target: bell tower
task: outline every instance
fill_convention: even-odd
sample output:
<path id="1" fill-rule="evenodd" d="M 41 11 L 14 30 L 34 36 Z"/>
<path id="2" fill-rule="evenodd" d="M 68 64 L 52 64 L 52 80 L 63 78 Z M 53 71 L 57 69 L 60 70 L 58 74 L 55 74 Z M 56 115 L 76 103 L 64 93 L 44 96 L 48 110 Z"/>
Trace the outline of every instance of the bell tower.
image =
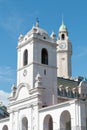
<path id="1" fill-rule="evenodd" d="M 43 104 L 50 105 L 57 102 L 57 71 L 56 64 L 57 66 L 56 59 L 56 49 L 57 43 L 56 45 L 55 35 L 49 36 L 47 32 L 43 29 L 39 27 L 39 24 L 37 20 L 36 24 L 37 25 L 32 27 L 32 28 L 25 36 L 21 35 L 20 34 L 17 50 L 18 48 L 18 56 L 17 73 L 17 86 L 22 83 L 25 83 L 29 85 L 30 89 L 31 90 L 35 89 L 35 87 L 39 86 L 36 84 L 41 84 L 40 87 L 44 88 L 43 101 L 44 99 Z"/>
<path id="2" fill-rule="evenodd" d="M 57 49 L 57 76 L 59 77 L 70 78 L 72 74 L 71 66 L 71 62 L 72 50 L 72 46 L 70 41 L 69 40 L 67 27 L 65 25 L 63 21 L 62 22 L 62 23 L 59 29 L 59 36 L 57 42 L 57 46 L 58 44 Z"/>

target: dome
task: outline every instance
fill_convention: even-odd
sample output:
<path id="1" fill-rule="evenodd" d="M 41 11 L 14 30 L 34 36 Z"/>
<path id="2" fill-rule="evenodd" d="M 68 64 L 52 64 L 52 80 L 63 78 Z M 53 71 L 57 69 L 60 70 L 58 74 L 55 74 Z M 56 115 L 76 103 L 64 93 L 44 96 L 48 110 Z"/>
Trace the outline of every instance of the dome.
<path id="1" fill-rule="evenodd" d="M 83 87 L 87 87 L 87 80 L 85 76 L 81 82 L 80 81 L 80 86 Z"/>
<path id="2" fill-rule="evenodd" d="M 59 29 L 59 32 L 63 31 L 67 31 L 67 27 L 65 26 L 63 21 L 62 20 L 62 24 Z"/>
<path id="3" fill-rule="evenodd" d="M 36 32 L 34 33 L 37 33 L 43 35 L 43 34 L 48 35 L 48 34 L 44 29 L 37 27 L 33 26 L 32 30 Z"/>
<path id="4" fill-rule="evenodd" d="M 83 82 L 87 82 L 87 80 L 85 76 L 82 81 Z"/>
<path id="5" fill-rule="evenodd" d="M 37 32 L 41 34 L 47 34 L 48 36 L 48 34 L 45 30 L 41 28 L 37 28 Z"/>
<path id="6" fill-rule="evenodd" d="M 48 35 L 48 33 L 43 29 L 39 27 L 39 21 L 37 19 L 36 24 L 36 26 L 33 26 L 32 30 L 36 32 L 34 33 L 37 33 L 43 35 L 43 34 Z"/>

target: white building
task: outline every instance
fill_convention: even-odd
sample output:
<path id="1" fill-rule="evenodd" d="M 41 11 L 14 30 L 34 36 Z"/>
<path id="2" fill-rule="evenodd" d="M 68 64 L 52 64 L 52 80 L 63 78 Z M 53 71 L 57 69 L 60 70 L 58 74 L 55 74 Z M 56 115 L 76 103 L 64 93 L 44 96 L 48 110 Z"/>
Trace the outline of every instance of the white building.
<path id="1" fill-rule="evenodd" d="M 47 32 L 39 27 L 38 21 L 37 23 L 36 21 L 36 26 L 33 26 L 31 30 L 24 36 L 20 35 L 17 48 L 18 52 L 17 51 L 18 56 L 17 69 L 17 86 L 13 85 L 11 94 L 9 98 L 10 103 L 9 104 L 8 108 L 9 116 L 4 118 L 0 119 L 0 130 L 87 130 L 87 103 L 86 99 L 87 95 L 87 82 L 85 78 L 82 79 L 78 78 L 78 80 L 71 79 L 72 74 L 71 73 L 71 64 L 72 46 L 68 36 L 68 31 L 66 27 L 63 22 L 59 29 L 58 40 L 56 37 L 54 32 L 53 31 L 50 37 Z"/>

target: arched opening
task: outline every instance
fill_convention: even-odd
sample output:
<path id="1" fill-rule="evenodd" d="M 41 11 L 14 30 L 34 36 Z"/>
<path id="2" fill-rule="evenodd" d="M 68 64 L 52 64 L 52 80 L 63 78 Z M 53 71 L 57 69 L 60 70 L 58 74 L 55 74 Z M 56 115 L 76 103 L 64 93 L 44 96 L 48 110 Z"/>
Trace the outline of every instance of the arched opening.
<path id="1" fill-rule="evenodd" d="M 63 33 L 61 36 L 62 41 L 63 40 L 65 39 L 65 35 Z"/>
<path id="2" fill-rule="evenodd" d="M 71 117 L 69 112 L 67 111 L 63 111 L 60 117 L 60 130 L 71 130 Z"/>
<path id="3" fill-rule="evenodd" d="M 22 120 L 22 130 L 28 130 L 28 121 L 26 117 L 25 116 Z"/>
<path id="4" fill-rule="evenodd" d="M 8 130 L 8 126 L 6 125 L 4 125 L 2 130 Z"/>
<path id="5" fill-rule="evenodd" d="M 53 130 L 53 120 L 51 116 L 49 115 L 47 115 L 44 120 L 43 129 L 44 130 Z"/>
<path id="6" fill-rule="evenodd" d="M 43 47 L 41 54 L 41 60 L 42 64 L 44 64 L 48 65 L 48 53 L 46 49 L 44 48 Z"/>
<path id="7" fill-rule="evenodd" d="M 28 51 L 27 48 L 24 52 L 23 57 L 23 66 L 27 65 L 28 63 Z"/>

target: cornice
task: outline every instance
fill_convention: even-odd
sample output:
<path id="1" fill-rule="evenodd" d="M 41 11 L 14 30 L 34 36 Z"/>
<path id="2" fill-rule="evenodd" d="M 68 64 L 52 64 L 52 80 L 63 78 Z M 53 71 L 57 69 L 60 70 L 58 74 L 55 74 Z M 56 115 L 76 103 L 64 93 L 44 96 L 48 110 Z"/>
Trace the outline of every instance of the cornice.
<path id="1" fill-rule="evenodd" d="M 12 102 L 10 102 L 8 108 L 10 105 L 10 107 L 15 105 L 22 104 L 24 102 L 26 102 L 36 98 L 38 98 L 38 94 L 34 95 L 30 95 L 29 97 L 16 101 L 16 98 L 12 99 Z"/>
<path id="2" fill-rule="evenodd" d="M 11 120 L 9 119 L 11 118 L 8 117 L 0 119 L 0 122 L 4 122 L 5 124 L 5 122 Z"/>
<path id="3" fill-rule="evenodd" d="M 58 67 L 49 65 L 39 63 L 34 61 L 35 62 L 32 62 L 26 66 L 24 66 L 17 70 L 18 71 L 22 70 L 26 68 L 27 68 L 33 64 L 34 64 L 45 67 L 50 68 L 58 69 L 56 68 Z"/>
<path id="4" fill-rule="evenodd" d="M 40 112 L 46 111 L 51 109 L 54 110 L 56 108 L 60 109 L 62 107 L 63 108 L 65 106 L 70 106 L 71 104 L 75 104 L 75 102 L 79 99 L 72 99 L 72 100 L 61 103 L 50 106 L 43 108 L 39 109 L 39 113 Z"/>
<path id="5" fill-rule="evenodd" d="M 43 39 L 42 37 L 38 37 L 35 33 L 35 35 L 33 34 L 30 38 L 24 41 L 19 44 L 18 43 L 17 49 L 21 48 L 26 45 L 29 44 L 33 44 L 31 43 L 36 44 L 37 41 L 39 44 L 47 44 L 45 45 L 49 44 L 47 45 L 51 44 L 49 45 L 56 47 L 57 45 L 56 41 L 54 41 L 51 39 Z"/>
<path id="6" fill-rule="evenodd" d="M 13 104 L 10 105 L 8 111 L 10 112 L 8 113 L 19 112 L 21 110 L 31 108 L 37 106 L 38 106 L 39 102 L 38 101 L 34 101 L 34 102 L 23 104 L 19 105 L 19 107 L 16 103 L 17 106 L 14 106 L 15 105 Z M 13 105 L 14 107 L 13 109 Z"/>

